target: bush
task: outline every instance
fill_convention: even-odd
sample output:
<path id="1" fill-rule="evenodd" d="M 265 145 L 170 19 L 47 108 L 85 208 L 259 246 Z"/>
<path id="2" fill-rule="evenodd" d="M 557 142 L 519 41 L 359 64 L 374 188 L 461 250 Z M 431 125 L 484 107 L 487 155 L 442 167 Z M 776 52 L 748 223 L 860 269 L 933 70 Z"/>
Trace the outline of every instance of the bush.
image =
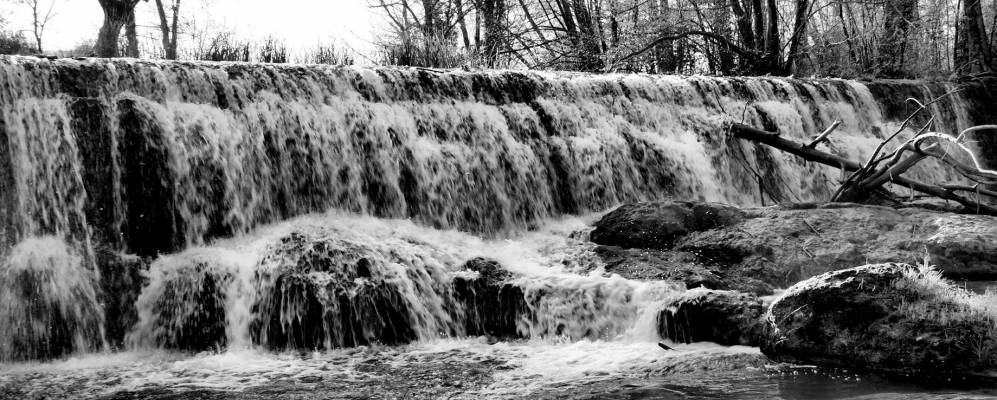
<path id="1" fill-rule="evenodd" d="M 387 65 L 425 67 L 455 68 L 465 63 L 467 57 L 452 40 L 444 38 L 403 36 L 397 43 L 382 44 L 382 64 Z"/>
<path id="2" fill-rule="evenodd" d="M 338 47 L 334 44 L 320 44 L 313 50 L 305 54 L 303 58 L 303 62 L 313 64 L 348 65 L 355 64 L 355 58 L 348 49 L 343 49 Z"/>
<path id="3" fill-rule="evenodd" d="M 270 63 L 286 63 L 289 61 L 287 45 L 283 41 L 273 36 L 271 36 L 264 39 L 257 53 L 257 62 Z"/>
<path id="4" fill-rule="evenodd" d="M 16 33 L 5 31 L 0 31 L 0 54 L 29 54 L 33 52 L 34 48 L 27 40 L 22 33 Z"/>

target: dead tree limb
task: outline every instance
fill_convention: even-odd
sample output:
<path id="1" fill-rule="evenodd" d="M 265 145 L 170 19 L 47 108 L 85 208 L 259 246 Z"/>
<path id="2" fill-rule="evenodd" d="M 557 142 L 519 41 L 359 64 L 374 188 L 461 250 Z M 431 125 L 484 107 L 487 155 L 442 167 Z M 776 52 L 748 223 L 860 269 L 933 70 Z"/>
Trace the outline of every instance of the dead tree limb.
<path id="1" fill-rule="evenodd" d="M 941 186 L 929 184 L 901 176 L 906 171 L 918 162 L 932 155 L 928 147 L 921 148 L 917 145 L 918 141 L 909 142 L 900 147 L 896 152 L 909 151 L 913 153 L 906 158 L 900 158 L 897 153 L 882 158 L 894 160 L 886 164 L 888 168 L 881 170 L 873 167 L 867 176 L 874 180 L 856 180 L 855 190 L 870 194 L 878 190 L 884 183 L 890 183 L 945 200 L 955 201 L 973 212 L 997 216 L 997 206 L 965 197 L 956 193 L 957 191 L 972 192 L 978 195 L 986 195 L 996 198 L 995 193 L 978 187 L 964 186 Z M 807 145 L 783 138 L 777 133 L 762 130 L 739 123 L 732 123 L 728 129 L 734 137 L 767 145 L 810 161 L 852 172 L 866 168 L 859 162 L 812 148 Z M 871 158 L 867 165 L 871 167 L 877 163 Z M 991 171 L 982 170 L 987 173 Z"/>
<path id="2" fill-rule="evenodd" d="M 843 121 L 837 120 L 816 138 L 810 143 L 805 147 L 811 148 L 815 148 L 819 144 L 825 141 L 829 141 L 828 137 Z"/>

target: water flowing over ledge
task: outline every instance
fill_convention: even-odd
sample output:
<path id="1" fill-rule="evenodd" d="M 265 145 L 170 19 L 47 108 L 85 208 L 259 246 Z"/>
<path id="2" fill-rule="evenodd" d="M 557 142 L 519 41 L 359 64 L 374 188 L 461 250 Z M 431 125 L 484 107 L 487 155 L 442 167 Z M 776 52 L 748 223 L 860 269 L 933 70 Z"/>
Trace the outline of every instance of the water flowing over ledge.
<path id="1" fill-rule="evenodd" d="M 894 130 L 905 114 L 907 96 L 926 101 L 954 88 L 945 83 L 693 77 L 516 72 L 435 72 L 411 69 L 160 62 L 128 60 L 46 60 L 8 57 L 0 59 L 0 188 L 0 241 L 8 246 L 30 235 L 63 235 L 87 249 L 92 239 L 141 256 L 176 251 L 214 237 L 248 232 L 255 225 L 334 208 L 393 218 L 410 218 L 431 226 L 492 234 L 528 228 L 549 217 L 604 209 L 616 203 L 668 197 L 759 204 L 758 180 L 783 183 L 764 197 L 803 201 L 827 198 L 833 171 L 725 138 L 723 124 L 732 118 L 797 137 L 812 136 L 838 119 L 844 122 L 834 135 L 835 150 L 856 157 L 867 154 L 875 141 Z M 938 130 L 951 132 L 971 123 L 986 99 L 969 89 L 932 106 Z"/>
<path id="2" fill-rule="evenodd" d="M 500 71 L 434 71 L 410 69 L 20 58 L 0 58 L 0 251 L 1 283 L 30 282 L 0 315 L 26 322 L 18 333 L 28 345 L 0 341 L 0 361 L 46 358 L 122 346 L 134 349 L 324 350 L 372 344 L 432 343 L 471 336 L 496 335 L 551 342 L 650 343 L 658 339 L 657 313 L 683 289 L 668 282 L 645 282 L 576 273 L 600 268 L 575 218 L 621 203 L 673 197 L 752 205 L 774 200 L 803 201 L 827 199 L 837 175 L 832 170 L 726 137 L 724 125 L 734 119 L 804 140 L 840 119 L 829 150 L 853 157 L 865 156 L 906 117 L 905 98 L 932 99 L 956 87 L 946 83 L 570 74 Z M 992 103 L 976 85 L 932 105 L 937 131 L 954 132 L 991 115 Z M 469 283 L 483 273 L 461 268 L 468 259 L 490 256 L 511 272 L 499 290 Z M 41 284 L 66 289 L 45 294 L 41 311 L 26 301 Z M 489 317 L 474 300 L 487 295 L 507 315 Z M 944 181 L 952 178 L 926 168 L 913 174 Z M 54 333 L 33 328 L 57 321 L 68 328 Z M 153 261 L 143 276 L 135 264 Z M 759 181 L 777 183 L 760 194 Z M 2 347 L 13 343 L 29 354 Z"/>

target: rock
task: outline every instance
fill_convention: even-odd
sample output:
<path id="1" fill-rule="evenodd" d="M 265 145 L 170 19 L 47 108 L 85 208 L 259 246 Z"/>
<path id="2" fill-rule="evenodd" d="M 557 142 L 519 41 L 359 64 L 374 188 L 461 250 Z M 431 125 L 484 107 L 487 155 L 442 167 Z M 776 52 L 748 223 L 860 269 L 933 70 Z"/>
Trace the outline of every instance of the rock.
<path id="1" fill-rule="evenodd" d="M 389 263 L 401 261 L 388 259 L 377 249 L 362 243 L 327 235 L 316 235 L 294 232 L 280 240 L 263 258 L 258 278 L 263 289 L 255 309 L 259 310 L 251 327 L 254 342 L 276 349 L 318 349 L 348 347 L 381 343 L 390 345 L 410 342 L 418 338 L 415 328 L 420 321 L 414 320 L 412 306 L 405 296 L 404 279 L 395 273 L 406 273 L 392 268 Z M 417 271 L 412 271 L 411 275 L 422 275 Z M 413 291 L 420 287 L 415 282 Z"/>
<path id="2" fill-rule="evenodd" d="M 83 255 L 64 240 L 54 236 L 25 238 L 12 248 L 8 257 L 0 259 L 0 363 L 16 361 L 45 360 L 67 356 L 72 354 L 100 351 L 102 342 L 103 310 L 99 302 L 98 294 L 99 288 L 95 272 L 88 267 Z"/>
<path id="3" fill-rule="evenodd" d="M 938 229 L 933 235 L 924 240 L 931 262 L 942 267 L 952 275 L 967 278 L 978 278 L 997 277 L 997 218 L 965 215 L 951 215 L 936 219 L 932 224 Z"/>
<path id="4" fill-rule="evenodd" d="M 826 272 L 870 263 L 895 262 L 924 263 L 925 256 L 947 276 L 953 278 L 985 279 L 997 277 L 997 217 L 955 214 L 916 208 L 895 209 L 886 207 L 849 204 L 826 204 L 822 205 L 798 205 L 750 209 L 745 212 L 746 217 L 735 225 L 691 233 L 676 240 L 673 251 L 693 254 L 696 260 L 727 279 L 734 276 L 757 279 L 777 287 L 786 287 L 800 280 Z"/>
<path id="5" fill-rule="evenodd" d="M 659 314 L 659 335 L 675 342 L 684 343 L 707 341 L 727 345 L 744 345 L 757 346 L 762 336 L 762 319 L 763 309 L 761 300 L 755 295 L 732 291 L 719 291 L 699 288 L 689 291 Z"/>
<path id="6" fill-rule="evenodd" d="M 687 289 L 702 287 L 709 289 L 727 289 L 728 285 L 715 273 L 700 265 L 695 264 L 694 260 L 682 259 L 682 254 L 646 249 L 624 249 L 613 246 L 599 246 L 594 251 L 605 264 L 606 273 L 617 274 L 627 279 L 644 280 L 670 280 L 683 282 Z"/>
<path id="7" fill-rule="evenodd" d="M 495 260 L 478 257 L 467 261 L 462 268 L 465 272 L 472 272 L 473 274 L 458 275 L 453 279 L 454 296 L 460 304 L 465 313 L 465 327 L 468 335 L 486 335 L 490 337 L 519 337 L 517 322 L 519 316 L 527 312 L 525 298 L 522 289 L 510 283 L 513 274 L 505 269 Z"/>
<path id="8" fill-rule="evenodd" d="M 206 351 L 220 349 L 227 345 L 226 324 L 226 290 L 235 278 L 236 267 L 226 262 L 227 257 L 220 250 L 196 249 L 179 254 L 160 257 L 149 267 L 148 282 L 143 288 L 135 304 L 140 319 L 129 335 L 129 342 L 132 346 L 152 348 L 166 348 L 190 351 Z"/>
<path id="9" fill-rule="evenodd" d="M 108 343 L 115 348 L 123 348 L 126 334 L 138 321 L 138 316 L 135 304 L 145 283 L 143 275 L 149 268 L 149 261 L 136 256 L 120 253 L 106 247 L 99 247 L 96 252 L 96 265 L 100 273 L 100 297 L 105 309 L 105 332 Z"/>
<path id="10" fill-rule="evenodd" d="M 664 201 L 660 202 L 636 203 L 621 206 L 602 217 L 595 225 L 595 229 L 590 236 L 592 241 L 599 244 L 629 248 L 668 249 L 678 239 L 692 232 L 718 228 L 735 224 L 744 218 L 744 213 L 736 208 L 722 204 L 687 202 Z"/>
<path id="11" fill-rule="evenodd" d="M 864 266 L 826 273 L 796 284 L 772 304 L 766 316 L 764 341 L 761 346 L 763 353 L 775 361 L 814 364 L 833 367 L 856 368 L 937 378 L 962 377 L 997 379 L 997 297 L 976 295 L 953 286 L 931 268 L 892 263 Z"/>

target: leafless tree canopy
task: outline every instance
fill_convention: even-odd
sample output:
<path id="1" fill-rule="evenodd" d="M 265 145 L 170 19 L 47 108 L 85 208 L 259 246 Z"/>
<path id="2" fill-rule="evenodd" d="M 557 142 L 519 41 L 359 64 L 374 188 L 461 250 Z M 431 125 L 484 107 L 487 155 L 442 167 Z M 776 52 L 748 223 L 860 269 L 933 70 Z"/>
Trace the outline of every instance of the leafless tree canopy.
<path id="1" fill-rule="evenodd" d="M 556 69 L 597 72 L 698 73 L 718 75 L 780 75 L 860 77 L 942 77 L 990 73 L 994 66 L 993 46 L 997 45 L 997 0 L 364 0 L 387 28 L 378 40 L 376 54 L 361 56 L 380 64 L 449 68 L 459 67 Z M 283 45 L 279 39 L 255 43 L 237 39 L 233 31 L 206 26 L 191 0 L 97 0 L 105 19 L 93 48 L 93 54 L 108 57 L 123 55 L 172 59 L 191 58 L 262 61 L 352 62 L 356 55 L 340 43 L 319 43 L 309 54 L 275 57 L 273 44 Z M 58 8 L 58 0 L 0 0 L 16 3 L 32 11 L 34 51 L 42 52 L 45 28 Z M 146 26 L 136 26 L 136 8 L 153 21 Z M 8 51 L 24 52 L 24 46 L 11 46 Z"/>
<path id="2" fill-rule="evenodd" d="M 894 77 L 981 73 L 991 70 L 997 4 L 994 0 L 649 0 L 369 0 L 390 22 L 391 34 L 383 43 L 389 63 L 444 67 L 468 64 L 475 66 L 524 66 L 529 68 L 592 71 L 626 71 L 666 73 L 752 74 L 862 76 L 887 76 Z"/>

